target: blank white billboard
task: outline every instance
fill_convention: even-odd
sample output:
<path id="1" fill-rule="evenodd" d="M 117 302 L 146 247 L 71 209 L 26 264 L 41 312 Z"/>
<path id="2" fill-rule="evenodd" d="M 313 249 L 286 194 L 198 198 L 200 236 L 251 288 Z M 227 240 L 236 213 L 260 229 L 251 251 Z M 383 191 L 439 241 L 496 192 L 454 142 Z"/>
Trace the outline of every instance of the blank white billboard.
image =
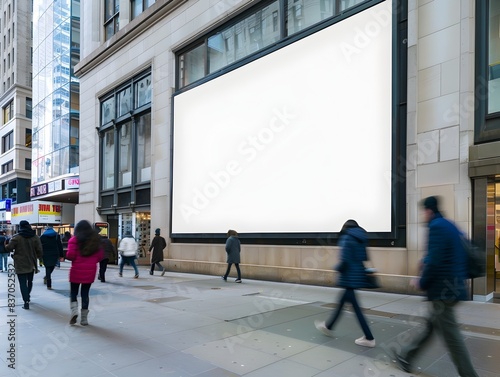
<path id="1" fill-rule="evenodd" d="M 199 86 L 175 96 L 174 102 L 172 222 L 172 235 L 225 233 L 230 228 L 242 233 L 309 233 L 338 232 L 347 219 L 354 219 L 369 232 L 391 232 L 392 122 L 392 24 L 391 1 L 386 1 Z"/>

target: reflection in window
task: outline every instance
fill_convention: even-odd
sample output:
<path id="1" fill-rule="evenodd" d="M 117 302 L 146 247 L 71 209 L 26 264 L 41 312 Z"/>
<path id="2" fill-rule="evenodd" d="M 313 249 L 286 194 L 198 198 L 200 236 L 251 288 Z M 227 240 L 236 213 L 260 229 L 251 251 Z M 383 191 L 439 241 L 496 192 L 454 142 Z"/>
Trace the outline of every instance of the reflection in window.
<path id="1" fill-rule="evenodd" d="M 119 149 L 118 153 L 119 159 L 119 170 L 118 175 L 119 181 L 118 183 L 119 187 L 131 185 L 132 181 L 132 135 L 131 131 L 132 127 L 132 123 L 131 121 L 122 125 L 119 132 Z"/>
<path id="2" fill-rule="evenodd" d="M 118 101 L 118 117 L 120 117 L 124 115 L 127 115 L 132 110 L 131 95 L 132 95 L 131 88 L 129 85 L 128 87 L 118 93 L 117 99 Z"/>
<path id="3" fill-rule="evenodd" d="M 204 65 L 205 57 L 204 59 L 205 45 L 201 45 L 189 51 L 179 57 L 180 71 L 180 82 L 182 87 L 204 77 L 205 73 Z"/>
<path id="4" fill-rule="evenodd" d="M 135 94 L 137 103 L 136 104 L 135 108 L 138 108 L 151 102 L 151 76 L 148 76 L 138 81 L 135 85 Z"/>
<path id="5" fill-rule="evenodd" d="M 150 113 L 149 113 L 140 117 L 137 122 L 137 159 L 136 182 L 146 182 L 150 181 L 151 177 L 151 117 Z"/>
<path id="6" fill-rule="evenodd" d="M 114 161 L 115 155 L 114 144 L 114 130 L 105 131 L 103 139 L 102 164 L 102 174 L 103 180 L 102 184 L 104 190 L 114 188 Z"/>
<path id="7" fill-rule="evenodd" d="M 105 34 L 105 40 L 110 39 L 113 35 L 117 33 L 119 29 L 119 0 L 105 0 L 105 18 L 104 22 Z"/>
<path id="8" fill-rule="evenodd" d="M 146 9 L 155 3 L 155 0 L 131 0 L 132 18 L 133 19 L 137 17 L 140 14 Z"/>
<path id="9" fill-rule="evenodd" d="M 295 33 L 317 23 L 334 15 L 334 10 L 335 0 L 295 0 L 289 1 L 288 16 L 288 33 L 290 34 Z"/>
<path id="10" fill-rule="evenodd" d="M 490 0 L 489 7 L 489 62 L 488 60 L 489 67 L 488 104 L 488 113 L 490 114 L 500 112 L 500 0 Z"/>
<path id="11" fill-rule="evenodd" d="M 114 97 L 112 97 L 107 100 L 103 102 L 102 101 L 101 110 L 101 124 L 105 124 L 109 122 L 115 118 L 114 99 Z"/>

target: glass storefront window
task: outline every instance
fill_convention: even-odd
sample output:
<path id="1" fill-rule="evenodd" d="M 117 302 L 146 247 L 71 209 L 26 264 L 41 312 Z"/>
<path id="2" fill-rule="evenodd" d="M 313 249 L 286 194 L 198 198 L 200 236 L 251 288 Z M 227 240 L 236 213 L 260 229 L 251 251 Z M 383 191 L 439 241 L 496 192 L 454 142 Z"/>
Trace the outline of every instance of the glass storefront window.
<path id="1" fill-rule="evenodd" d="M 488 114 L 500 112 L 500 0 L 490 0 L 489 5 L 489 41 L 488 80 Z"/>
<path id="2" fill-rule="evenodd" d="M 132 181 L 132 132 L 131 134 L 132 126 L 132 122 L 127 122 L 120 127 L 119 134 L 119 150 L 118 154 L 119 158 L 119 187 L 127 186 L 131 185 Z"/>
<path id="3" fill-rule="evenodd" d="M 102 186 L 104 190 L 114 188 L 114 163 L 115 159 L 114 142 L 114 130 L 109 130 L 104 133 L 103 143 L 102 162 L 102 177 L 103 179 Z"/>
<path id="4" fill-rule="evenodd" d="M 138 183 L 143 182 L 147 182 L 151 180 L 151 114 L 149 113 L 142 116 L 138 119 L 137 126 L 137 164 L 136 177 Z"/>

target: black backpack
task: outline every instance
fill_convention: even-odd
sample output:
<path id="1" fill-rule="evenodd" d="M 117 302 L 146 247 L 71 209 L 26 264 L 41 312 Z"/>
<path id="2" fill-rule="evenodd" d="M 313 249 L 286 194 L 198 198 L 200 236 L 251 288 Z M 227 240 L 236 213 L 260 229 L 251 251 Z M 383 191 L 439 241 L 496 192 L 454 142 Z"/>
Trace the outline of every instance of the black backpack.
<path id="1" fill-rule="evenodd" d="M 485 276 L 486 270 L 486 264 L 485 251 L 480 248 L 473 242 L 462 235 L 461 240 L 462 246 L 466 255 L 466 271 L 468 279 L 472 279 Z"/>

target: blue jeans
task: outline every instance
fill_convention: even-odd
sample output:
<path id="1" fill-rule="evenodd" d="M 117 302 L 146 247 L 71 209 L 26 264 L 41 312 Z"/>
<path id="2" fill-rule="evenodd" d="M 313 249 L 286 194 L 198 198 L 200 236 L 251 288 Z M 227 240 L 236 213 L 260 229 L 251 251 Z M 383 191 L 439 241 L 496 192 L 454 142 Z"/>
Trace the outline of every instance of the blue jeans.
<path id="1" fill-rule="evenodd" d="M 9 253 L 1 253 L 0 256 L 0 270 L 7 271 L 8 269 L 8 257 Z"/>
<path id="2" fill-rule="evenodd" d="M 365 318 L 357 301 L 355 294 L 355 290 L 351 288 L 346 288 L 340 301 L 335 311 L 333 312 L 331 317 L 326 321 L 325 325 L 330 331 L 341 314 L 343 306 L 346 302 L 350 302 L 355 312 L 357 318 L 362 328 L 364 334 L 367 340 L 373 340 L 374 338 L 371 332 L 367 322 Z"/>
<path id="3" fill-rule="evenodd" d="M 139 271 L 135 263 L 135 256 L 129 256 L 131 257 L 126 256 L 122 256 L 121 259 L 119 269 L 120 274 L 122 274 L 124 265 L 126 263 L 128 263 L 134 268 L 136 276 L 137 275 L 139 275 Z"/>

